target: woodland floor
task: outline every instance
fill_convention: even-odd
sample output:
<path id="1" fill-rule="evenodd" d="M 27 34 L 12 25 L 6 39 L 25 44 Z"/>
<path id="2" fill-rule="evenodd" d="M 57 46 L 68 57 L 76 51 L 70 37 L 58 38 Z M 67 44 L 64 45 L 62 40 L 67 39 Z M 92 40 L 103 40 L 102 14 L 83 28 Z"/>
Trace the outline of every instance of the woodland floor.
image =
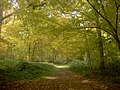
<path id="1" fill-rule="evenodd" d="M 116 86 L 110 85 L 112 86 L 106 86 L 103 84 L 94 79 L 89 79 L 86 77 L 85 76 L 74 73 L 68 70 L 60 70 L 62 71 L 58 70 L 60 71 L 58 72 L 54 75 L 53 76 L 49 76 L 43 79 L 38 79 L 23 81 L 7 81 L 1 84 L 0 86 L 0 90 L 120 90 L 120 86 Z"/>

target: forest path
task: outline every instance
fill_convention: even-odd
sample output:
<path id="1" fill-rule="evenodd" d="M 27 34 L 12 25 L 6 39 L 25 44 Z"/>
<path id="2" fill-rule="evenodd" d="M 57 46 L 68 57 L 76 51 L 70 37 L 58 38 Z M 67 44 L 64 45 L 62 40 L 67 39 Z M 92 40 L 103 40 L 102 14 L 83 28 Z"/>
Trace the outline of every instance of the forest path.
<path id="1" fill-rule="evenodd" d="M 102 85 L 95 80 L 91 80 L 82 75 L 77 74 L 72 72 L 68 70 L 61 70 L 60 68 L 63 68 L 61 67 L 57 67 L 60 69 L 58 71 L 55 75 L 46 77 L 45 79 L 39 79 L 24 81 L 16 82 L 18 81 L 14 82 L 16 81 L 10 83 L 10 82 L 5 84 L 0 90 L 120 90 L 120 89 L 115 89 L 114 87 L 114 89 L 106 87 L 107 86 Z"/>

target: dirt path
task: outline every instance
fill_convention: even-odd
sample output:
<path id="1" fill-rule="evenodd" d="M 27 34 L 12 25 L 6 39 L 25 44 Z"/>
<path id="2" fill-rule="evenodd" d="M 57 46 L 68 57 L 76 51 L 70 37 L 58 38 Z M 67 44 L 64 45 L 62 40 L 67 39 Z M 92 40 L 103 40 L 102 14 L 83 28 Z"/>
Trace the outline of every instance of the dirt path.
<path id="1" fill-rule="evenodd" d="M 32 80 L 24 82 L 20 81 L 21 82 L 14 82 L 16 81 L 9 83 L 11 82 L 3 84 L 0 90 L 120 90 L 120 88 L 116 88 L 116 89 L 105 87 L 105 86 L 100 84 L 96 81 L 90 80 L 81 75 L 76 74 L 70 71 L 65 70 L 65 71 L 58 72 L 58 73 L 53 76 L 46 77 L 46 79 L 40 79 Z"/>

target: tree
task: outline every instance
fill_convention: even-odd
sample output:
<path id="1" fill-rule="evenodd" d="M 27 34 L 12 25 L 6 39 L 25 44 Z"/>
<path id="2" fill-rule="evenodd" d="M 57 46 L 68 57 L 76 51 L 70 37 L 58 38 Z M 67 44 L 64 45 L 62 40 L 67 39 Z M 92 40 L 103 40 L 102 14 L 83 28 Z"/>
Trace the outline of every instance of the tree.
<path id="1" fill-rule="evenodd" d="M 3 5 L 3 0 L 0 0 L 0 42 L 5 42 L 3 43 L 9 44 L 9 42 L 3 39 L 1 35 L 2 31 L 1 32 L 2 28 L 2 22 L 6 19 L 13 15 L 13 12 L 3 17 L 3 10 L 2 3 Z"/>
<path id="2" fill-rule="evenodd" d="M 102 31 L 99 29 L 97 29 L 98 39 L 99 48 L 100 58 L 100 64 L 99 69 L 105 69 L 104 60 L 104 50 L 102 36 Z M 96 21 L 96 26 L 100 27 L 99 26 L 100 24 L 99 21 L 100 17 L 99 17 L 98 13 L 95 12 L 96 18 L 97 18 Z M 98 1 L 93 2 L 98 5 L 99 5 Z"/>
<path id="3" fill-rule="evenodd" d="M 119 30 L 119 13 L 120 15 L 119 11 L 120 5 L 120 1 L 116 0 L 105 0 L 107 1 L 98 0 L 99 6 L 97 4 L 93 4 L 94 1 L 87 0 L 87 1 L 89 4 L 101 18 L 101 21 L 99 21 L 102 25 L 100 26 L 96 28 L 98 28 L 103 30 L 109 34 L 112 35 L 116 42 L 118 46 L 120 52 L 120 42 L 118 30 Z M 105 25 L 108 25 L 106 27 L 102 26 Z"/>

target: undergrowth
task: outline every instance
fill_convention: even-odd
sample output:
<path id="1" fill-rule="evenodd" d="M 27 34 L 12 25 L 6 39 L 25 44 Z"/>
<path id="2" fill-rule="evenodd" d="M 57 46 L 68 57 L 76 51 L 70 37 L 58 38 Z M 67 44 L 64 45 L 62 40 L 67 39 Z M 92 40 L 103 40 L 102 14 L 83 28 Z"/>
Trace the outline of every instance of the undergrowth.
<path id="1" fill-rule="evenodd" d="M 89 66 L 87 64 L 83 63 L 80 62 L 82 61 L 77 60 L 79 61 L 73 61 L 69 64 L 70 66 L 70 68 L 69 69 L 74 72 L 85 75 L 89 77 L 91 77 L 92 75 L 92 77 L 104 82 L 109 83 L 107 82 L 116 83 L 120 83 L 120 61 L 116 61 L 112 62 L 108 65 L 106 65 L 105 69 L 100 70 L 102 69 L 92 70 L 91 70 Z"/>
<path id="2" fill-rule="evenodd" d="M 22 61 L 18 62 L 14 61 L 1 61 L 0 64 L 1 68 L 0 66 L 0 79 L 3 80 L 18 80 L 29 79 L 33 79 L 39 77 L 43 77 L 48 75 L 52 75 L 54 71 L 55 67 L 52 65 L 46 63 L 32 62 L 28 62 Z"/>
<path id="3" fill-rule="evenodd" d="M 120 61 L 113 61 L 115 62 L 111 62 L 109 65 L 108 64 L 104 70 L 98 70 L 94 71 L 94 73 L 93 74 L 98 76 L 98 78 L 104 81 L 109 82 L 116 83 L 120 83 Z"/>
<path id="4" fill-rule="evenodd" d="M 91 71 L 89 66 L 87 66 L 89 65 L 84 62 L 79 60 L 75 60 L 69 63 L 69 69 L 74 72 L 81 74 L 86 75 L 90 74 Z"/>

